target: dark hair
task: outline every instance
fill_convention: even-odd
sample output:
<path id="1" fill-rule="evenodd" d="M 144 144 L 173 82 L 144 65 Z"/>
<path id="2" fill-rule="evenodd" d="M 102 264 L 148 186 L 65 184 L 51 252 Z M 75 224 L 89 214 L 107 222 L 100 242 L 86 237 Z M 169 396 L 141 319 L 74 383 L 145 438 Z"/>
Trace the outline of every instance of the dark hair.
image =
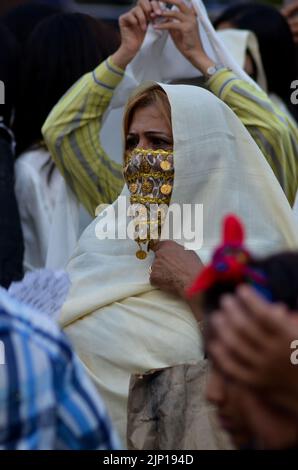
<path id="1" fill-rule="evenodd" d="M 13 36 L 4 25 L 0 24 L 0 81 L 4 82 L 5 94 L 5 104 L 0 106 L 0 116 L 2 116 L 6 125 L 9 126 L 14 106 L 16 91 L 17 66 L 18 60 L 18 46 Z"/>
<path id="2" fill-rule="evenodd" d="M 20 76 L 19 91 L 17 102 L 14 128 L 17 144 L 17 154 L 21 153 L 42 139 L 41 130 L 43 124 L 51 110 L 67 90 L 84 74 L 91 71 L 118 47 L 118 34 L 111 28 L 87 15 L 76 13 L 63 13 L 53 16 L 41 22 L 36 28 L 30 37 L 24 51 Z"/>
<path id="3" fill-rule="evenodd" d="M 275 255 L 259 260 L 252 261 L 248 266 L 260 272 L 265 276 L 267 283 L 266 287 L 271 293 L 273 302 L 282 302 L 291 310 L 296 310 L 298 306 L 298 253 L 294 252 L 286 252 Z M 238 283 L 234 282 L 218 282 L 202 295 L 203 308 L 204 312 L 208 314 L 218 309 L 221 296 L 226 293 L 233 293 L 237 287 Z"/>
<path id="4" fill-rule="evenodd" d="M 268 92 L 276 94 L 283 99 L 294 116 L 298 119 L 298 110 L 292 104 L 290 99 L 291 93 L 291 84 L 296 77 L 296 59 L 295 46 L 289 26 L 286 20 L 278 10 L 268 5 L 242 4 L 229 7 L 218 17 L 214 23 L 214 27 L 217 28 L 224 22 L 228 22 L 239 29 L 246 29 L 252 31 L 256 34 L 259 43 L 260 51 L 268 83 Z"/>
<path id="5" fill-rule="evenodd" d="M 38 24 L 43 20 L 55 14 L 59 13 L 60 10 L 56 7 L 47 4 L 43 4 L 36 2 L 31 2 L 23 5 L 18 6 L 9 10 L 7 14 L 3 16 L 2 21 L 13 34 L 21 46 L 24 46 L 30 35 Z"/>

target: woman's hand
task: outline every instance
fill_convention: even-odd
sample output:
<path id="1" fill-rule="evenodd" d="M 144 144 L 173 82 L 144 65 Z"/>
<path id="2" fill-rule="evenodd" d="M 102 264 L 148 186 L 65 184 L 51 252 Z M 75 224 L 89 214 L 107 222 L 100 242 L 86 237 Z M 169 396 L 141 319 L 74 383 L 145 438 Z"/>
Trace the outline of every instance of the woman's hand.
<path id="1" fill-rule="evenodd" d="M 140 49 L 144 40 L 148 27 L 150 15 L 146 13 L 145 4 L 147 7 L 147 2 L 150 3 L 149 0 L 143 1 L 141 5 L 139 4 L 128 12 L 119 17 L 119 23 L 121 38 L 121 44 L 119 48 L 112 57 L 112 60 L 115 65 L 123 69 L 131 62 Z"/>
<path id="2" fill-rule="evenodd" d="M 201 309 L 199 308 L 197 300 L 189 300 L 186 296 L 186 288 L 190 287 L 192 283 L 203 268 L 203 264 L 194 251 L 186 250 L 182 246 L 173 241 L 161 241 L 154 247 L 155 259 L 152 265 L 150 279 L 151 284 L 157 287 L 161 290 L 167 292 L 177 295 L 188 303 L 198 323 L 202 320 Z"/>
<path id="3" fill-rule="evenodd" d="M 155 18 L 159 16 L 163 18 L 163 22 L 154 25 L 155 30 L 168 30 L 177 48 L 184 56 L 188 60 L 203 74 L 207 76 L 207 69 L 216 64 L 209 58 L 205 52 L 201 41 L 199 32 L 196 12 L 193 6 L 188 6 L 181 0 L 170 0 L 166 2 L 178 8 L 174 10 L 162 10 L 159 15 L 156 14 L 156 10 L 151 16 Z"/>

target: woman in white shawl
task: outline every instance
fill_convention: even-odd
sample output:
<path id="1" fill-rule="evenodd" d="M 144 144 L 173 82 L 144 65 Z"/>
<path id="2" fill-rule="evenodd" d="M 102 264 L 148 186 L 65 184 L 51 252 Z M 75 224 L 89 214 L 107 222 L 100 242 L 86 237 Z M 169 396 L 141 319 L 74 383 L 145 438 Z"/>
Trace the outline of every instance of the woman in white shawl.
<path id="1" fill-rule="evenodd" d="M 128 105 L 125 118 L 125 134 L 126 150 L 124 174 L 127 184 L 116 202 L 110 206 L 86 229 L 68 266 L 72 288 L 62 313 L 62 323 L 75 348 L 105 400 L 118 431 L 125 442 L 128 387 L 131 374 L 145 372 L 151 369 L 186 363 L 195 363 L 203 359 L 201 336 L 190 308 L 184 300 L 156 289 L 150 285 L 148 271 L 154 259 L 151 250 L 143 261 L 135 255 L 144 252 L 142 243 L 140 251 L 134 239 L 114 237 L 114 222 L 121 233 L 132 221 L 121 208 L 121 204 L 160 202 L 181 207 L 186 204 L 193 208 L 199 204 L 203 205 L 202 226 L 196 227 L 197 232 L 203 228 L 203 243 L 198 243 L 195 250 L 205 264 L 219 240 L 220 224 L 224 215 L 232 211 L 245 221 L 249 248 L 254 253 L 264 255 L 278 250 L 297 246 L 297 238 L 290 207 L 272 171 L 255 143 L 239 120 L 227 106 L 207 91 L 194 87 L 182 85 L 160 85 L 149 83 L 137 91 Z M 181 227 L 177 219 L 169 236 L 181 244 L 191 242 L 178 233 Z M 189 228 L 191 215 L 186 210 L 182 226 Z M 99 239 L 105 225 L 105 238 Z"/>

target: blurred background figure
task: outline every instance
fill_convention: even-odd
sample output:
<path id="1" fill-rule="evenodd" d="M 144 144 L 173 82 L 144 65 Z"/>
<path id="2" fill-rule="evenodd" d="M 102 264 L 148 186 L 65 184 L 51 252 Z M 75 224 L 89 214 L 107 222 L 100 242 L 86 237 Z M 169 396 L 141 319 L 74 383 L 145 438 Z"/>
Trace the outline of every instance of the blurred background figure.
<path id="1" fill-rule="evenodd" d="M 298 46 L 298 0 L 293 0 L 295 1 L 284 1 L 285 5 L 283 9 L 281 10 L 283 15 L 284 15 L 288 22 L 292 33 L 295 44 Z"/>
<path id="2" fill-rule="evenodd" d="M 29 0 L 1 0 L 0 9 L 0 15 L 3 15 L 7 13 L 7 12 L 20 6 L 32 3 L 46 5 L 59 8 L 65 8 L 72 3 L 72 0 L 33 0 L 35 1 Z"/>
<path id="3" fill-rule="evenodd" d="M 1 92 L 6 95 L 0 98 L 5 98 L 5 104 L 0 104 L 0 225 L 0 285 L 5 287 L 9 286 L 11 282 L 21 279 L 23 274 L 22 262 L 23 256 L 23 240 L 18 209 L 14 191 L 14 137 L 10 129 L 10 125 L 13 112 L 16 89 L 16 84 L 18 53 L 18 47 L 14 38 L 6 28 L 0 24 L 0 70 Z"/>
<path id="4" fill-rule="evenodd" d="M 62 190 L 69 195 L 71 188 L 65 188 L 64 180 L 53 162 L 42 138 L 41 128 L 48 114 L 66 91 L 81 77 L 92 70 L 115 50 L 118 44 L 118 34 L 110 27 L 86 15 L 75 13 L 61 13 L 45 19 L 38 25 L 29 38 L 23 53 L 16 104 L 14 128 L 17 144 L 16 181 L 16 193 L 19 205 L 25 241 L 25 269 L 29 270 L 45 266 L 51 230 L 57 199 Z M 82 214 L 82 229 L 89 223 L 91 219 Z M 60 228 L 67 238 L 68 229 L 75 230 L 67 226 Z M 62 221 L 67 217 L 61 217 Z"/>
<path id="5" fill-rule="evenodd" d="M 219 30 L 232 28 L 248 30 L 254 32 L 258 40 L 262 60 L 266 76 L 268 89 L 271 98 L 283 111 L 287 111 L 298 120 L 298 109 L 291 102 L 291 83 L 296 79 L 295 45 L 290 28 L 286 20 L 283 16 L 277 9 L 267 5 L 259 5 L 246 3 L 232 6 L 227 9 L 215 20 L 214 24 L 215 28 Z"/>
<path id="6" fill-rule="evenodd" d="M 9 10 L 2 18 L 3 22 L 15 37 L 21 47 L 25 47 L 26 42 L 37 25 L 44 19 L 61 11 L 54 1 L 46 3 L 35 1 L 29 1 Z"/>

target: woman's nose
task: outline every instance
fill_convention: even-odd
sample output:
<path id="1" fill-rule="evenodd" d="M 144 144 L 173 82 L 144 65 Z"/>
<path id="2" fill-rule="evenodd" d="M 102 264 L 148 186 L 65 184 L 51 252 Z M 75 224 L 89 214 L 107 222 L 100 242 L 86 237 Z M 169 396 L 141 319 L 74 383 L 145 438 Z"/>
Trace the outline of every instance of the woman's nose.
<path id="1" fill-rule="evenodd" d="M 140 137 L 138 145 L 139 148 L 147 150 L 151 148 L 152 148 L 151 143 L 145 136 L 141 136 L 143 137 Z"/>

